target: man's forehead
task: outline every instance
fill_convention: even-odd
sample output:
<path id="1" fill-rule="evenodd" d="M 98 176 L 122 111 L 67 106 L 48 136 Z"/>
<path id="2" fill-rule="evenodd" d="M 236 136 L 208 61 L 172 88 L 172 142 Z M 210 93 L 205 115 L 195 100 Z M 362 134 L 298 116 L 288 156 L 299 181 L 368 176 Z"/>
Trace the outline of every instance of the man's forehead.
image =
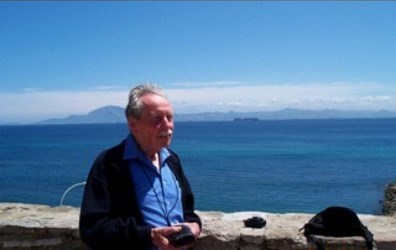
<path id="1" fill-rule="evenodd" d="M 146 105 L 156 105 L 160 103 L 168 102 L 168 100 L 163 96 L 157 94 L 151 93 L 149 93 L 141 97 L 141 101 Z"/>
<path id="2" fill-rule="evenodd" d="M 159 112 L 159 113 L 163 112 L 167 112 L 172 111 L 172 108 L 170 102 L 164 97 L 159 95 L 153 94 L 148 94 L 144 96 L 143 95 L 142 100 L 144 108 L 147 108 L 150 112 Z"/>

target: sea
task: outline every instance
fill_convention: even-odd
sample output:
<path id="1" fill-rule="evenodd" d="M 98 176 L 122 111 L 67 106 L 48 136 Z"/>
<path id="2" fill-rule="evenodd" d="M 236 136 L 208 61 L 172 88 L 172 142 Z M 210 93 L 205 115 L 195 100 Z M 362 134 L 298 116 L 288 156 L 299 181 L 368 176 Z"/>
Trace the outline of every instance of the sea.
<path id="1" fill-rule="evenodd" d="M 171 148 L 180 156 L 183 167 L 195 195 L 196 209 L 200 211 L 219 211 L 228 212 L 251 211 L 278 213 L 316 213 L 330 206 L 344 206 L 364 214 L 381 214 L 385 188 L 388 183 L 396 181 L 396 119 L 325 119 L 323 120 L 253 120 L 206 122 L 176 122 Z M 117 144 L 128 135 L 127 124 L 90 124 L 88 125 L 34 125 L 0 126 L 0 202 L 43 204 L 51 206 L 62 205 L 80 207 L 85 180 L 95 158 L 101 151 Z"/>

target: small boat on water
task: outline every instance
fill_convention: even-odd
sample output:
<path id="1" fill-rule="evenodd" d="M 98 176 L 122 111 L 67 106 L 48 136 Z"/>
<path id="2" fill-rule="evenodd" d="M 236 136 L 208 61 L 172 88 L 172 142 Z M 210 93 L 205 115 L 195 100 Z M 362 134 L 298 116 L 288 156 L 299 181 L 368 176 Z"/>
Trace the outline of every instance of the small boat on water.
<path id="1" fill-rule="evenodd" d="M 259 121 L 259 120 L 258 118 L 248 117 L 238 117 L 233 119 L 235 120 L 233 121 Z"/>

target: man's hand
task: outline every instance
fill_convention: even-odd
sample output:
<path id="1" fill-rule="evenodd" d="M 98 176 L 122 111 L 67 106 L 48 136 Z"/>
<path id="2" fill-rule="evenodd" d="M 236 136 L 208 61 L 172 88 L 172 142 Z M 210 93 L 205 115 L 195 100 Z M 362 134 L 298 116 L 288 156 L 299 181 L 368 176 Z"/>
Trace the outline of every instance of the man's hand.
<path id="1" fill-rule="evenodd" d="M 187 245 L 189 246 L 176 247 L 171 244 L 168 239 L 169 236 L 175 233 L 180 232 L 182 228 L 178 225 L 176 225 L 169 227 L 153 228 L 151 231 L 151 235 L 153 244 L 158 247 L 162 250 L 174 250 L 187 249 L 194 245 L 195 244 Z M 181 223 L 184 225 L 188 226 L 196 239 L 198 239 L 199 236 L 201 232 L 199 225 L 196 223 Z"/>
<path id="2" fill-rule="evenodd" d="M 178 232 L 181 231 L 181 227 L 177 226 L 173 226 L 169 227 L 165 227 L 155 228 L 151 229 L 151 236 L 153 244 L 154 245 L 158 247 L 162 250 L 171 250 L 176 249 L 175 247 L 170 244 L 168 239 L 167 239 L 170 235 Z"/>
<path id="3" fill-rule="evenodd" d="M 201 232 L 200 228 L 198 224 L 194 222 L 195 223 L 189 223 L 185 222 L 187 223 L 183 223 L 183 225 L 187 225 L 190 229 L 192 233 L 193 233 L 196 240 L 197 240 Z M 176 224 L 175 226 L 177 226 Z"/>

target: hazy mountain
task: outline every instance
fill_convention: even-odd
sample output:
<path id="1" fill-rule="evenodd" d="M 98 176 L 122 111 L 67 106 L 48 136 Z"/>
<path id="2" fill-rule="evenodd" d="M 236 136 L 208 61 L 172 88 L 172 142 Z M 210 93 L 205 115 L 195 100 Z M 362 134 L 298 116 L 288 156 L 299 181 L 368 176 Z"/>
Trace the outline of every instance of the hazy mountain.
<path id="1" fill-rule="evenodd" d="M 363 118 L 396 118 L 396 112 L 386 111 L 388 110 L 374 111 L 353 111 L 333 110 L 329 109 L 323 110 L 308 110 L 288 109 L 284 109 L 279 111 L 247 112 L 210 112 L 194 114 L 175 114 L 175 121 L 229 121 L 240 118 L 251 118 L 263 120 L 275 120 L 298 119 L 340 119 Z M 61 119 L 52 119 L 39 122 L 39 124 L 82 124 L 105 123 L 125 123 L 126 121 L 123 108 L 116 106 L 106 106 L 94 110 L 85 115 L 74 115 Z"/>
<path id="2" fill-rule="evenodd" d="M 119 123 L 126 122 L 124 111 L 124 108 L 116 106 L 106 106 L 94 110 L 85 115 L 72 115 L 68 117 L 59 119 L 53 119 L 45 120 L 38 123 L 40 124 L 83 124 L 106 123 Z"/>

